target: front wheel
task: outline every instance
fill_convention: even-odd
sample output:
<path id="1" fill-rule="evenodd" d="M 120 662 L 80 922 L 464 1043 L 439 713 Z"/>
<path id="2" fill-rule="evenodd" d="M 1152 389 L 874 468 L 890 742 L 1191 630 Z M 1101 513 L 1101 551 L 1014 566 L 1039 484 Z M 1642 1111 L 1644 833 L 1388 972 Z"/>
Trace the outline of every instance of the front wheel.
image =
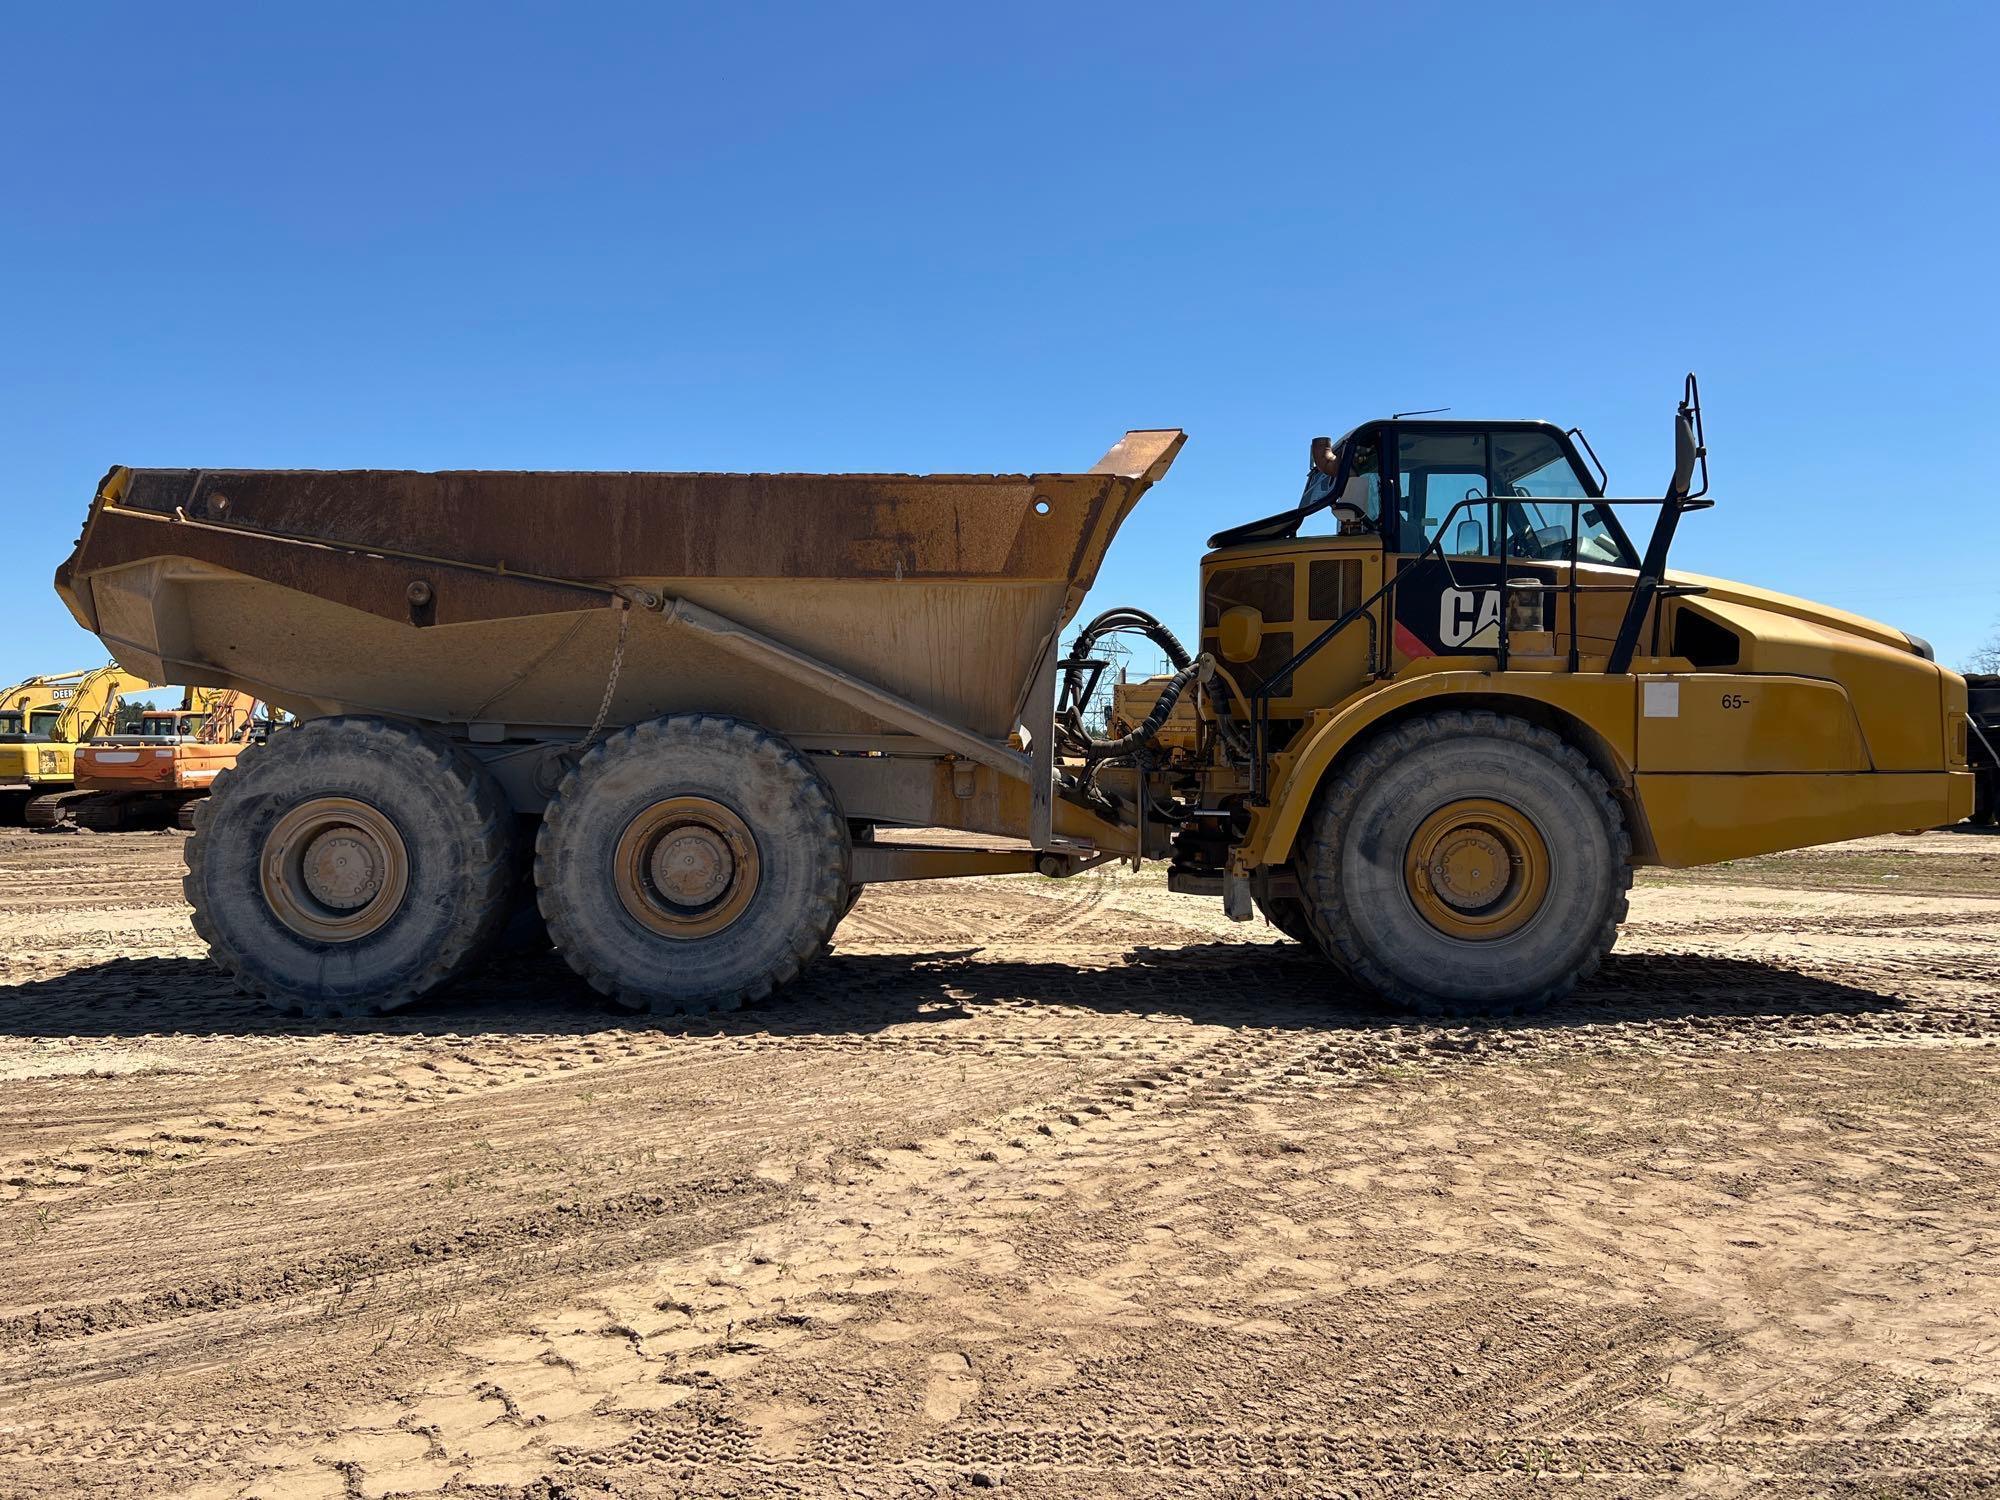
<path id="1" fill-rule="evenodd" d="M 1292 896 L 1275 895 L 1254 897 L 1257 907 L 1268 923 L 1286 937 L 1310 948 L 1318 948 L 1319 943 L 1312 930 L 1304 899 Z"/>
<path id="2" fill-rule="evenodd" d="M 1322 943 L 1355 977 L 1401 1007 L 1427 1014 L 1526 1011 L 1561 997 L 1597 967 L 1626 915 L 1631 843 L 1606 781 L 1578 751 L 1550 731 L 1512 716 L 1483 712 L 1437 712 L 1378 735 L 1322 792 L 1309 819 L 1301 861 L 1307 914 Z"/>

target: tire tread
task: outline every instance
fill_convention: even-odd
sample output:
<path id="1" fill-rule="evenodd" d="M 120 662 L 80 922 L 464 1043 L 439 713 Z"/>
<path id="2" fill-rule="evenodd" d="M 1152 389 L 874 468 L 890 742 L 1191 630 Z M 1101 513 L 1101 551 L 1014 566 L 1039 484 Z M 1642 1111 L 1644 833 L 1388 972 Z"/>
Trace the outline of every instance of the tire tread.
<path id="1" fill-rule="evenodd" d="M 828 951 L 830 935 L 849 904 L 844 852 L 848 827 L 826 783 L 782 736 L 745 721 L 720 715 L 686 714 L 639 722 L 598 741 L 566 772 L 545 811 L 535 845 L 534 878 L 549 935 L 569 966 L 596 991 L 626 1008 L 650 1014 L 696 1016 L 734 1011 L 795 980 L 811 963 Z M 633 989 L 593 958 L 565 907 L 552 875 L 551 850 L 561 833 L 567 805 L 613 759 L 635 754 L 670 756 L 678 743 L 718 740 L 744 758 L 763 761 L 782 774 L 795 765 L 805 768 L 805 776 L 790 776 L 793 803 L 817 833 L 822 867 L 816 881 L 815 920 L 797 930 L 775 963 L 752 981 L 706 997 L 679 998 Z"/>
<path id="2" fill-rule="evenodd" d="M 1339 890 L 1340 842 L 1365 789 L 1378 776 L 1422 749 L 1453 739 L 1490 738 L 1521 744 L 1553 761 L 1583 789 L 1596 808 L 1609 835 L 1618 886 L 1609 910 L 1599 924 L 1584 958 L 1567 975 L 1535 991 L 1505 1001 L 1505 1009 L 1521 1014 L 1541 1009 L 1572 993 L 1578 983 L 1594 974 L 1615 943 L 1619 927 L 1628 917 L 1632 876 L 1631 843 L 1623 812 L 1604 777 L 1575 746 L 1548 729 L 1513 715 L 1482 709 L 1441 711 L 1404 721 L 1369 740 L 1320 793 L 1310 818 L 1311 838 L 1295 863 L 1312 898 L 1304 903 L 1307 919 L 1324 948 L 1350 975 L 1399 1007 L 1425 1016 L 1446 1017 L 1487 1013 L 1493 1008 L 1444 999 L 1411 985 L 1375 959 L 1360 942 Z"/>
<path id="3" fill-rule="evenodd" d="M 204 876 L 211 831 L 218 813 L 226 815 L 231 790 L 253 766 L 266 774 L 287 769 L 306 775 L 334 736 L 355 737 L 382 753 L 407 755 L 450 786 L 449 794 L 473 809 L 476 820 L 468 845 L 468 864 L 479 883 L 423 968 L 389 993 L 362 1000 L 267 994 L 271 1004 L 296 1015 L 322 1019 L 390 1011 L 407 1005 L 474 966 L 492 949 L 507 918 L 508 851 L 513 835 L 513 813 L 497 783 L 476 760 L 441 737 L 408 724 L 373 716 L 341 716 L 312 720 L 278 731 L 264 745 L 246 746 L 235 767 L 219 772 L 206 795 L 193 804 L 191 837 L 186 841 L 183 891 L 192 909 L 194 928 L 214 959 L 246 993 L 262 994 L 250 956 L 233 945 L 207 912 Z"/>

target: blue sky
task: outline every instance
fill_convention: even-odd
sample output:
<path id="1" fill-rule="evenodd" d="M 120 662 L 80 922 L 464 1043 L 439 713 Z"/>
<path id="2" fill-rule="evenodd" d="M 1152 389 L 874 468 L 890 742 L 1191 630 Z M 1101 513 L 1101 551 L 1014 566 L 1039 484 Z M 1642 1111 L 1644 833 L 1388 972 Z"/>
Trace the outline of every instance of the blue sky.
<path id="1" fill-rule="evenodd" d="M 1678 561 L 1860 610 L 1930 637 L 1956 663 L 2000 625 L 1991 438 L 2000 391 L 1994 263 L 2000 239 L 2000 135 L 1989 71 L 2000 34 L 1991 6 L 998 7 L 528 6 L 14 6 L 0 58 L 0 477 L 10 543 L 0 557 L 0 681 L 101 658 L 48 588 L 99 475 L 111 465 L 975 470 L 1086 467 L 1126 426 L 1183 425 L 1192 441 L 1115 546 L 1090 605 L 1135 601 L 1187 625 L 1206 535 L 1296 498 L 1310 438 L 1398 408 L 1547 417 L 1588 430 L 1621 493 L 1656 493 L 1669 468 L 1669 413 L 1684 369 L 1702 373 L 1719 507 L 1686 523 Z"/>

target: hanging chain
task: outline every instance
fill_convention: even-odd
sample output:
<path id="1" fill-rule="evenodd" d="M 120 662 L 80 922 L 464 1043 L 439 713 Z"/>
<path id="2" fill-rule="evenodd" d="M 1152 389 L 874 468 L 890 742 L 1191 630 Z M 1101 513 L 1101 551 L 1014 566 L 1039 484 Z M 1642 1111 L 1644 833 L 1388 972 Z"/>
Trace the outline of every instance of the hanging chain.
<path id="1" fill-rule="evenodd" d="M 621 596 L 617 598 L 618 620 L 616 642 L 602 699 L 592 726 L 577 748 L 586 750 L 595 742 L 602 731 L 612 703 L 622 667 L 622 662 L 628 636 L 632 604 Z"/>

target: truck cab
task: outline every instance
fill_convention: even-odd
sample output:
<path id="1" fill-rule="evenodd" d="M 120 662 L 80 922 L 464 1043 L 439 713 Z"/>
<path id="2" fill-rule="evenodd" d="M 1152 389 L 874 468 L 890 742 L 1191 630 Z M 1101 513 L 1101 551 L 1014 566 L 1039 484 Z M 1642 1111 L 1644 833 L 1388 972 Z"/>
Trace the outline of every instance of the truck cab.
<path id="1" fill-rule="evenodd" d="M 1557 658 L 1574 667 L 1611 652 L 1622 606 L 1603 596 L 1606 583 L 1636 577 L 1641 556 L 1570 433 L 1543 421 L 1458 422 L 1388 419 L 1362 424 L 1337 440 L 1315 439 L 1306 487 L 1294 508 L 1216 534 L 1201 569 L 1202 644 L 1226 661 L 1248 691 L 1265 699 L 1275 731 L 1284 738 L 1310 713 L 1373 680 L 1425 660 L 1498 649 L 1503 606 L 1512 605 L 1510 654 Z M 1354 631 L 1343 629 L 1303 663 L 1292 658 L 1378 594 Z M 1580 586 L 1574 598 L 1559 587 L 1574 575 Z"/>
<path id="2" fill-rule="evenodd" d="M 1361 424 L 1336 440 L 1315 439 L 1304 493 L 1293 508 L 1217 533 L 1201 566 L 1201 637 L 1255 733 L 1247 768 L 1214 766 L 1208 800 L 1238 808 L 1251 824 L 1237 863 L 1289 861 L 1316 786 L 1358 740 L 1442 702 L 1513 714 L 1551 729 L 1586 755 L 1623 805 L 1637 863 L 1689 865 L 1951 819 L 1970 810 L 1963 680 L 1937 666 L 1924 642 L 1890 626 L 1760 588 L 1670 571 L 1666 560 L 1679 515 L 1708 505 L 1698 402 L 1691 381 L 1677 420 L 1678 469 L 1663 498 L 1611 498 L 1587 440 L 1548 421 L 1390 418 Z M 1620 515 L 1653 521 L 1643 548 Z"/>

